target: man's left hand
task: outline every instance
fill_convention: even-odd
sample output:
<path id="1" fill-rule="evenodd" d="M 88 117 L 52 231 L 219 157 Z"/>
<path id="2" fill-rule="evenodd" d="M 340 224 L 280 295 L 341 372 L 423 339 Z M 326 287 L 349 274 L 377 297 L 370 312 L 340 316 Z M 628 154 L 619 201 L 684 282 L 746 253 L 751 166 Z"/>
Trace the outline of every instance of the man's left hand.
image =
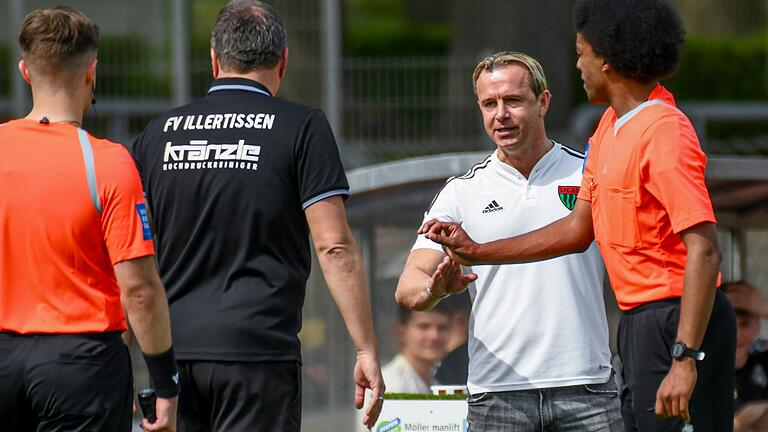
<path id="1" fill-rule="evenodd" d="M 378 418 L 383 405 L 385 388 L 377 355 L 375 353 L 359 352 L 357 356 L 357 360 L 354 369 L 354 379 L 356 387 L 355 394 L 355 405 L 357 409 L 361 409 L 364 405 L 365 389 L 371 389 L 371 399 L 368 408 L 364 414 L 363 423 L 370 430 L 375 424 Z"/>
<path id="2" fill-rule="evenodd" d="M 656 415 L 662 417 L 681 417 L 685 422 L 690 422 L 689 405 L 690 399 L 697 381 L 697 373 L 695 360 L 691 358 L 686 358 L 682 360 L 673 360 L 672 365 L 667 375 L 662 382 L 657 393 L 655 411 Z"/>

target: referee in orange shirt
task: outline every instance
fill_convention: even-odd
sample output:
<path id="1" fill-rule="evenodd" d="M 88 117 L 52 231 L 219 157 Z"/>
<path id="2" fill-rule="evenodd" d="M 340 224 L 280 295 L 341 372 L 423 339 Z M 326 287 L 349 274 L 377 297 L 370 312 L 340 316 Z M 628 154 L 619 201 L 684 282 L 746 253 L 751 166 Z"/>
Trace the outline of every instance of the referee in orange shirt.
<path id="1" fill-rule="evenodd" d="M 720 260 L 713 210 L 704 180 L 706 159 L 689 119 L 676 108 L 674 98 L 658 81 L 676 70 L 685 33 L 676 11 L 664 0 L 579 0 L 574 9 L 574 23 L 577 33 L 577 64 L 590 102 L 610 104 L 591 139 L 577 204 L 569 216 L 529 234 L 483 244 L 474 243 L 457 224 L 429 222 L 421 229 L 433 240 L 443 244 L 454 259 L 468 264 L 524 262 L 545 259 L 586 249 L 594 238 L 600 249 L 620 308 L 624 311 L 619 327 L 618 342 L 626 387 L 621 398 L 626 431 L 680 431 L 685 421 L 697 431 L 723 432 L 733 429 L 733 387 L 736 320 L 724 294 L 716 290 Z"/>
<path id="2" fill-rule="evenodd" d="M 10 121 L 0 126 L 0 411 L 0 429 L 10 431 L 131 431 L 132 379 L 130 356 L 120 334 L 126 330 L 125 311 L 147 362 L 152 381 L 158 394 L 156 422 L 141 424 L 148 431 L 174 431 L 178 388 L 176 367 L 171 341 L 167 301 L 153 263 L 153 246 L 139 177 L 127 149 L 108 140 L 94 138 L 81 128 L 84 111 L 91 105 L 95 80 L 98 27 L 82 13 L 65 7 L 32 11 L 25 19 L 18 39 L 23 57 L 18 68 L 32 90 L 33 108 L 26 118 Z"/>

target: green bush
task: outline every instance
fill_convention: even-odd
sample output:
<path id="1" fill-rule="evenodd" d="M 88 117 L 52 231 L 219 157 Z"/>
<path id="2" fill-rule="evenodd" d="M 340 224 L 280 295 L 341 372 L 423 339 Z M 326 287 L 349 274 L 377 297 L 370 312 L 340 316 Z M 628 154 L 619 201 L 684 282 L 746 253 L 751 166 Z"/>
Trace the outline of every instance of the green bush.
<path id="1" fill-rule="evenodd" d="M 164 59 L 160 51 L 153 48 L 145 41 L 134 35 L 104 35 L 100 39 L 97 88 L 97 92 L 111 97 L 122 98 L 140 97 L 153 98 L 165 98 L 170 96 L 170 78 L 166 64 L 170 61 L 170 57 Z"/>
<path id="2" fill-rule="evenodd" d="M 759 34 L 751 37 L 719 37 L 715 38 L 689 37 L 686 43 L 678 72 L 663 82 L 675 94 L 678 99 L 701 100 L 768 100 L 768 34 Z"/>
<path id="3" fill-rule="evenodd" d="M 467 394 L 448 394 L 444 395 L 424 394 L 398 393 L 385 393 L 384 398 L 386 400 L 467 400 Z"/>
<path id="4" fill-rule="evenodd" d="M 401 21 L 383 21 L 361 25 L 350 25 L 345 30 L 343 39 L 344 43 L 343 49 L 345 57 L 398 57 L 421 56 L 443 56 L 449 54 L 451 42 L 451 31 L 449 26 L 443 25 L 417 25 Z"/>

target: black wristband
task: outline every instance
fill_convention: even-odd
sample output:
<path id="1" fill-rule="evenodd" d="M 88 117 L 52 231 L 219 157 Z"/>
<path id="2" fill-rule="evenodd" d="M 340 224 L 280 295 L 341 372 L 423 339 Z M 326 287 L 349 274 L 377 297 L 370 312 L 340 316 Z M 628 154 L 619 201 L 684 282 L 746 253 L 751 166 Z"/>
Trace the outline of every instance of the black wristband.
<path id="1" fill-rule="evenodd" d="M 150 355 L 142 353 L 146 362 L 150 379 L 150 384 L 155 390 L 158 397 L 165 398 L 176 397 L 179 393 L 179 386 L 178 382 L 179 378 L 173 347 L 167 351 L 156 355 Z"/>

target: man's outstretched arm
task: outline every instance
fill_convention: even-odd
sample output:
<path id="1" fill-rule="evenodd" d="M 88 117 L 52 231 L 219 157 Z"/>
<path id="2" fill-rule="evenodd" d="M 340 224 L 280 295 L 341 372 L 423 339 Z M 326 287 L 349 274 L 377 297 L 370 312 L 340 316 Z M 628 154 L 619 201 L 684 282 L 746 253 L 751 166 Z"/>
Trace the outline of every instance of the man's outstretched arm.
<path id="1" fill-rule="evenodd" d="M 431 240 L 443 245 L 445 252 L 452 258 L 463 265 L 500 264 L 538 261 L 586 250 L 594 239 L 591 210 L 591 203 L 579 199 L 569 215 L 537 230 L 522 235 L 481 244 L 477 243 L 469 237 L 459 224 L 431 220 L 424 224 L 418 232 Z"/>
<path id="2" fill-rule="evenodd" d="M 375 423 L 381 410 L 385 388 L 380 369 L 368 291 L 361 257 L 348 225 L 344 203 L 340 196 L 332 196 L 311 205 L 305 211 L 315 250 L 326 282 L 344 320 L 357 351 L 357 360 L 353 374 L 356 385 L 355 404 L 358 409 L 363 407 L 365 389 L 370 388 L 372 395 L 372 399 L 362 421 L 370 429 Z"/>
<path id="3" fill-rule="evenodd" d="M 410 253 L 403 272 L 400 277 L 395 295 L 397 302 L 404 308 L 422 311 L 430 309 L 436 305 L 445 295 L 457 294 L 465 290 L 469 284 L 477 279 L 476 274 L 464 274 L 460 265 L 444 253 L 430 249 L 415 249 Z"/>

